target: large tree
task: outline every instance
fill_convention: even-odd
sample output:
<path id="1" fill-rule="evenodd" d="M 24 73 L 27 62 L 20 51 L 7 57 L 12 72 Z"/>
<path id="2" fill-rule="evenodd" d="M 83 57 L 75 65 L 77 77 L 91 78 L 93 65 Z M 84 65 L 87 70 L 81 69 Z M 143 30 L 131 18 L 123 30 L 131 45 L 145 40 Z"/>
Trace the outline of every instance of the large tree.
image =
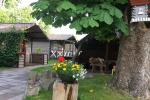
<path id="1" fill-rule="evenodd" d="M 101 40 L 105 40 L 109 41 L 116 38 L 116 34 L 121 34 L 120 43 L 119 54 L 117 62 L 117 72 L 115 77 L 113 81 L 113 85 L 118 88 L 127 90 L 135 97 L 149 98 L 150 93 L 149 92 L 150 85 L 149 84 L 150 79 L 149 66 L 150 52 L 148 47 L 150 46 L 150 36 L 149 31 L 145 25 L 145 23 L 137 23 L 129 25 L 127 25 L 125 21 L 123 19 L 123 12 L 126 7 L 127 0 L 39 0 L 38 2 L 34 3 L 33 4 L 34 11 L 32 15 L 38 19 L 42 19 L 46 24 L 50 24 L 56 27 L 61 27 L 59 26 L 70 24 L 70 28 L 74 28 L 76 29 L 78 33 L 86 33 L 95 37 L 96 39 Z"/>

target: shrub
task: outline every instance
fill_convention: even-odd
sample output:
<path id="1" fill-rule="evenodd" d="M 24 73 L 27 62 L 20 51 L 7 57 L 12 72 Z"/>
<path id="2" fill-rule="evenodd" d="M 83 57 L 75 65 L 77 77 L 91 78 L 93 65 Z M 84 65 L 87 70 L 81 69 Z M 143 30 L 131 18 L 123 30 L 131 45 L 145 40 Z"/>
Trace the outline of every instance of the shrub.
<path id="1" fill-rule="evenodd" d="M 19 32 L 11 31 L 13 32 L 0 33 L 0 66 L 4 66 L 11 67 L 16 65 L 18 61 L 19 58 L 18 55 L 20 48 L 20 44 L 21 42 L 24 38 L 24 32 Z"/>

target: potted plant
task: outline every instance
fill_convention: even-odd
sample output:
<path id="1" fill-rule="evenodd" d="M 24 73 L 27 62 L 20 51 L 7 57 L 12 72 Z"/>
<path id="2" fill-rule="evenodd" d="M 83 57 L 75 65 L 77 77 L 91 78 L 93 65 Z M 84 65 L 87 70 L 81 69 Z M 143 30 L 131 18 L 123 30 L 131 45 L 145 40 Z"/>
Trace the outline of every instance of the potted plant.
<path id="1" fill-rule="evenodd" d="M 62 57 L 58 59 L 60 61 L 57 63 L 53 64 L 52 69 L 52 70 L 58 74 L 59 80 L 56 80 L 53 86 L 53 100 L 77 100 L 78 94 L 78 82 L 80 79 L 84 79 L 86 73 L 87 73 L 86 69 L 83 68 L 83 65 L 77 64 L 70 61 L 64 61 L 64 58 Z"/>

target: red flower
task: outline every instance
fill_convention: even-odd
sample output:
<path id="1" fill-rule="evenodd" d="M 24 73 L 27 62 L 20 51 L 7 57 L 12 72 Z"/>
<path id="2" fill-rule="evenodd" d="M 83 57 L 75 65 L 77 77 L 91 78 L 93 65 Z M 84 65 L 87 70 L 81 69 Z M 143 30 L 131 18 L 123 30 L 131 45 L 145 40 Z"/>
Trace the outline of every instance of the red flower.
<path id="1" fill-rule="evenodd" d="M 62 56 L 61 56 L 59 57 L 58 58 L 58 62 L 64 62 L 65 60 L 66 59 Z"/>

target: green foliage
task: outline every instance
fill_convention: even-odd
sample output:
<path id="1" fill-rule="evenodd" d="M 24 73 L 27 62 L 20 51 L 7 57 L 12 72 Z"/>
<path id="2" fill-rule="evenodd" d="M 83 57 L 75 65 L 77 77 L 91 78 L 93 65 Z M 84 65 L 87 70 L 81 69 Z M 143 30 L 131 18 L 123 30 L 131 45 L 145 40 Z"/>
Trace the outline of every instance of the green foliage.
<path id="1" fill-rule="evenodd" d="M 20 0 L 6 0 L 2 1 L 4 2 L 4 7 L 0 7 L 0 23 L 17 23 L 26 22 L 24 23 L 28 22 L 32 22 L 33 20 L 32 15 L 31 17 L 32 8 L 30 7 L 18 8 L 18 5 Z"/>
<path id="2" fill-rule="evenodd" d="M 127 25 L 123 20 L 123 14 L 121 9 L 123 8 L 124 4 L 125 4 L 129 1 L 125 0 L 79 0 L 40 0 L 37 2 L 32 4 L 34 11 L 32 14 L 37 20 L 41 19 L 47 24 L 57 27 L 59 27 L 63 25 L 71 24 L 70 27 L 70 28 L 74 28 L 79 32 L 77 33 L 81 33 L 83 32 L 92 35 L 94 35 L 97 39 L 102 40 L 110 40 L 114 39 L 116 34 L 115 35 L 116 30 L 124 34 L 124 35 L 128 35 L 128 29 Z"/>
<path id="3" fill-rule="evenodd" d="M 20 48 L 20 44 L 21 42 L 24 38 L 24 32 L 17 32 L 11 31 L 13 32 L 4 33 L 0 33 L 0 66 L 4 66 L 11 67 L 17 64 L 19 56 L 18 55 Z"/>
<path id="4" fill-rule="evenodd" d="M 0 8 L 0 23 L 15 23 L 20 22 L 18 23 L 23 22 L 32 22 L 33 18 L 32 19 L 31 13 L 32 11 L 30 7 L 26 8 L 13 8 L 9 9 L 11 8 L 8 9 L 4 8 Z"/>
<path id="5" fill-rule="evenodd" d="M 37 51 L 35 52 L 39 54 L 42 53 L 42 48 L 38 48 L 35 50 Z"/>
<path id="6" fill-rule="evenodd" d="M 11 8 L 17 6 L 17 5 L 19 1 L 20 0 L 5 0 L 5 4 L 4 4 L 6 8 Z"/>

